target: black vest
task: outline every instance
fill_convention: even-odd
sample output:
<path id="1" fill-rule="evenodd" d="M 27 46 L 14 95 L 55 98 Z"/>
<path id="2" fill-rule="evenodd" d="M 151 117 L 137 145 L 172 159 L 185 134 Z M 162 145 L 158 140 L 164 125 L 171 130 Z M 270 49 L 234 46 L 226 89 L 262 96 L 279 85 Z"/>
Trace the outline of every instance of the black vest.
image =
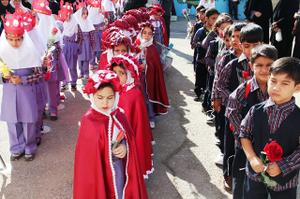
<path id="1" fill-rule="evenodd" d="M 233 60 L 228 64 L 231 64 L 232 69 L 230 74 L 229 83 L 229 91 L 232 92 L 241 84 L 245 81 L 242 74 L 244 70 L 243 64 L 242 66 L 240 62 L 238 62 L 238 58 L 237 58 Z M 250 69 L 249 67 L 249 71 L 250 73 Z"/>
<path id="2" fill-rule="evenodd" d="M 271 134 L 268 122 L 268 115 L 264 110 L 264 106 L 266 101 L 255 106 L 254 110 L 253 119 L 253 131 L 252 129 L 253 138 L 252 142 L 254 151 L 260 157 L 261 152 L 270 139 L 275 140 L 282 146 L 283 150 L 283 158 L 290 155 L 298 148 L 299 144 L 300 129 L 294 127 L 300 120 L 300 109 L 296 106 L 293 112 L 282 122 L 280 126 L 276 131 L 276 132 Z M 299 170 L 296 170 L 292 172 L 285 176 L 280 175 L 275 177 L 270 177 L 273 179 L 279 184 L 282 185 L 286 184 L 286 183 L 298 174 Z M 247 161 L 247 166 L 251 174 L 255 176 L 255 173 Z"/>

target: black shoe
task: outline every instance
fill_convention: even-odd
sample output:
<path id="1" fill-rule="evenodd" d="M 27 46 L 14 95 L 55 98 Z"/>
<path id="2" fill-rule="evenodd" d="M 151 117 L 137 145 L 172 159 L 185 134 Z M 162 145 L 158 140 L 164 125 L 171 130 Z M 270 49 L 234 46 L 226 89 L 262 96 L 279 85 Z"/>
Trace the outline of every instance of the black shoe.
<path id="1" fill-rule="evenodd" d="M 76 85 L 72 85 L 71 87 L 71 91 L 77 91 L 77 89 Z"/>
<path id="2" fill-rule="evenodd" d="M 42 138 L 41 137 L 37 137 L 39 138 L 36 138 L 36 142 L 37 146 L 41 146 L 40 145 L 42 141 Z"/>
<path id="3" fill-rule="evenodd" d="M 12 153 L 10 157 L 11 162 L 12 161 L 18 160 L 25 154 L 23 153 Z"/>
<path id="4" fill-rule="evenodd" d="M 63 92 L 67 90 L 67 85 L 63 85 L 60 90 L 60 92 Z"/>
<path id="5" fill-rule="evenodd" d="M 59 119 L 58 118 L 57 116 L 52 116 L 50 115 L 49 117 L 51 121 L 55 121 Z"/>
<path id="6" fill-rule="evenodd" d="M 201 98 L 199 97 L 195 97 L 194 100 L 196 102 L 200 102 L 201 100 Z"/>
<path id="7" fill-rule="evenodd" d="M 24 159 L 25 157 L 25 161 L 33 161 L 35 157 L 35 154 L 25 154 Z"/>

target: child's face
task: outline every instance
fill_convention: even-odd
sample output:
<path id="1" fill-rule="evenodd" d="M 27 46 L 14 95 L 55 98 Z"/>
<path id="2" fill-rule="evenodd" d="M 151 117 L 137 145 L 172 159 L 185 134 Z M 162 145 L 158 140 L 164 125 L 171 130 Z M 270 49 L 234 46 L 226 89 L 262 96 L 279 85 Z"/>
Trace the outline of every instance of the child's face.
<path id="1" fill-rule="evenodd" d="M 198 12 L 197 14 L 200 21 L 204 22 L 205 20 L 205 13 L 203 12 Z"/>
<path id="2" fill-rule="evenodd" d="M 249 60 L 251 55 L 251 50 L 255 47 L 261 44 L 261 42 L 252 43 L 246 42 L 242 42 L 241 44 L 243 53 Z"/>
<path id="3" fill-rule="evenodd" d="M 94 101 L 95 104 L 98 109 L 104 112 L 108 112 L 113 106 L 115 101 L 115 93 L 112 88 L 107 86 L 107 87 L 102 88 L 100 89 L 93 95 Z"/>
<path id="4" fill-rule="evenodd" d="M 300 89 L 300 84 L 296 85 L 294 80 L 287 76 L 288 75 L 284 73 L 280 73 L 278 74 L 271 74 L 269 79 L 268 82 L 268 93 L 271 98 L 275 103 L 279 105 L 289 101 L 292 97 L 294 93 L 299 91 Z"/>
<path id="5" fill-rule="evenodd" d="M 208 27 L 212 27 L 216 20 L 218 16 L 218 14 L 214 14 L 214 15 L 209 16 L 211 17 L 206 17 L 206 24 Z"/>
<path id="6" fill-rule="evenodd" d="M 12 36 L 7 34 L 6 37 L 7 40 L 10 45 L 14 48 L 19 48 L 22 44 L 23 40 L 23 36 L 17 37 Z"/>
<path id="7" fill-rule="evenodd" d="M 142 39 L 143 39 L 147 41 L 149 41 L 153 36 L 153 30 L 152 32 L 151 28 L 147 27 L 145 27 L 142 32 Z"/>
<path id="8" fill-rule="evenodd" d="M 235 50 L 242 50 L 241 44 L 240 41 L 240 31 L 235 31 L 232 33 L 231 40 L 231 47 Z"/>
<path id="9" fill-rule="evenodd" d="M 128 51 L 127 52 L 127 48 L 124 44 L 120 44 L 120 45 L 114 47 L 113 52 L 113 54 L 114 56 L 127 53 Z"/>
<path id="10" fill-rule="evenodd" d="M 229 26 L 230 25 L 232 24 L 229 23 L 224 23 L 220 25 L 221 26 L 217 28 L 217 31 L 220 38 L 223 38 L 224 36 L 224 32 L 225 28 Z"/>
<path id="11" fill-rule="evenodd" d="M 7 5 L 8 7 L 9 1 L 9 0 L 1 0 L 1 4 L 6 7 Z"/>
<path id="12" fill-rule="evenodd" d="M 258 83 L 265 84 L 267 83 L 269 77 L 269 73 L 270 69 L 271 66 L 274 61 L 271 59 L 267 57 L 259 56 L 261 57 L 256 58 L 253 64 L 251 64 L 251 69 L 253 70 L 254 74 L 255 75 L 258 82 Z"/>
<path id="13" fill-rule="evenodd" d="M 154 19 L 159 20 L 161 18 L 162 14 L 161 12 L 158 12 L 154 14 L 153 13 Z"/>
<path id="14" fill-rule="evenodd" d="M 85 9 L 82 13 L 82 17 L 83 19 L 87 19 L 88 15 L 88 11 L 86 10 Z"/>
<path id="15" fill-rule="evenodd" d="M 230 49 L 231 47 L 231 41 L 229 36 L 226 36 L 224 39 L 224 44 L 225 42 L 226 49 Z"/>
<path id="16" fill-rule="evenodd" d="M 126 84 L 127 80 L 127 74 L 125 70 L 121 67 L 119 66 L 115 66 L 114 68 L 113 66 L 113 71 L 117 74 L 120 80 L 121 85 L 122 85 Z"/>

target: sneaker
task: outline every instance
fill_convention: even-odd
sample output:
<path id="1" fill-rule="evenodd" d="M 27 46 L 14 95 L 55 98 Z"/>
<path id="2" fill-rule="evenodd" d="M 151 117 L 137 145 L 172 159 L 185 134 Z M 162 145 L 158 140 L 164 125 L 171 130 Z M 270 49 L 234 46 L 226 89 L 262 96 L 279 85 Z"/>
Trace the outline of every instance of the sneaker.
<path id="1" fill-rule="evenodd" d="M 219 155 L 215 160 L 215 164 L 218 166 L 223 166 L 223 156 L 224 158 L 223 154 Z"/>
<path id="2" fill-rule="evenodd" d="M 196 102 L 200 102 L 201 100 L 201 98 L 199 97 L 195 97 L 194 100 Z"/>
<path id="3" fill-rule="evenodd" d="M 62 89 L 59 91 L 64 92 L 67 90 L 67 85 L 62 85 L 61 88 Z"/>
<path id="4" fill-rule="evenodd" d="M 25 154 L 24 159 L 25 157 L 25 161 L 33 161 L 35 157 L 35 154 Z"/>
<path id="5" fill-rule="evenodd" d="M 209 111 L 207 111 L 206 114 L 206 123 L 209 124 L 214 124 L 215 120 L 215 116 L 213 111 L 211 110 Z"/>
<path id="6" fill-rule="evenodd" d="M 232 191 L 232 177 L 230 176 L 224 176 L 224 180 L 223 183 L 225 191 L 230 192 Z"/>
<path id="7" fill-rule="evenodd" d="M 11 162 L 12 161 L 18 160 L 25 154 L 23 153 L 12 153 L 10 157 Z"/>
<path id="8" fill-rule="evenodd" d="M 58 119 L 57 115 L 53 114 L 52 113 L 49 117 L 51 121 L 56 121 Z"/>
<path id="9" fill-rule="evenodd" d="M 42 141 L 42 138 L 41 137 L 37 137 L 36 140 L 37 147 L 38 146 L 40 146 Z"/>
<path id="10" fill-rule="evenodd" d="M 44 125 L 43 127 L 43 131 L 42 129 L 41 134 L 46 134 L 50 132 L 51 130 L 52 129 L 48 126 Z"/>
<path id="11" fill-rule="evenodd" d="M 155 128 L 155 122 L 151 121 L 150 122 L 150 128 L 153 129 Z"/>

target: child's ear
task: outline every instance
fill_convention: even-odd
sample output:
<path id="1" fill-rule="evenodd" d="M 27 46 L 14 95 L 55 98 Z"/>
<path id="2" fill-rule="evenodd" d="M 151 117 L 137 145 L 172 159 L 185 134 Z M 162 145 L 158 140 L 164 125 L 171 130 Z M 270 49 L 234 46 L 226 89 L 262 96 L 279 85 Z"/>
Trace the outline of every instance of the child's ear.
<path id="1" fill-rule="evenodd" d="M 295 87 L 295 91 L 296 93 L 300 92 L 300 83 L 299 83 L 298 84 L 297 83 Z"/>

